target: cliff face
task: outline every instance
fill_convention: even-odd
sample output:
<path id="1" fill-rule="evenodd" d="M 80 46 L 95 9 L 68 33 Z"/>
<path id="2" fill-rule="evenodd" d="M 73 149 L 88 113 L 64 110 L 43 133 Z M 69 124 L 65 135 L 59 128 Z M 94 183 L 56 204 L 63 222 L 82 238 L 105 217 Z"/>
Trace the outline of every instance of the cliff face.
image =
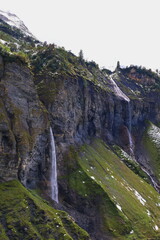
<path id="1" fill-rule="evenodd" d="M 138 229 L 117 212 L 117 206 L 124 209 L 124 216 L 131 218 L 123 204 L 122 193 L 125 189 L 117 188 L 120 195 L 108 190 L 113 188 L 112 184 L 107 180 L 109 185 L 105 186 L 105 178 L 117 178 L 116 165 L 114 161 L 115 156 L 107 158 L 108 153 L 100 144 L 95 153 L 91 150 L 90 154 L 83 160 L 86 150 L 80 149 L 85 144 L 92 145 L 94 139 L 101 139 L 108 144 L 109 151 L 116 153 L 127 165 L 131 169 L 153 185 L 159 191 L 159 183 L 158 146 L 153 145 L 152 139 L 154 134 L 150 134 L 151 129 L 158 129 L 159 117 L 159 86 L 156 80 L 150 89 L 146 83 L 138 83 L 127 73 L 120 69 L 111 74 L 104 74 L 99 69 L 83 67 L 83 76 L 75 73 L 65 74 L 61 71 L 57 74 L 52 74 L 46 70 L 32 74 L 30 70 L 20 57 L 6 57 L 2 52 L 1 63 L 1 80 L 0 84 L 1 90 L 1 159 L 0 163 L 1 171 L 1 181 L 6 181 L 18 178 L 26 187 L 33 188 L 39 186 L 43 189 L 45 187 L 49 195 L 50 181 L 50 171 L 51 161 L 49 151 L 50 147 L 49 128 L 51 123 L 55 138 L 58 164 L 59 197 L 62 204 L 60 208 L 69 212 L 81 226 L 91 234 L 92 239 L 111 239 L 123 235 L 127 237 L 134 228 L 136 237 L 144 226 L 139 224 Z M 103 172 L 109 159 L 112 159 L 114 167 L 103 177 Z M 143 190 L 130 184 L 131 191 L 136 194 Z M 156 217 L 154 224 L 147 234 L 153 236 L 152 229 L 158 225 Z M 105 154 L 106 159 L 94 159 L 98 154 Z M 87 167 L 84 162 L 91 157 L 93 162 Z M 118 229 L 118 221 L 124 224 L 124 230 Z M 96 166 L 96 161 L 101 161 L 102 170 Z M 88 168 L 95 169 L 100 172 L 94 171 L 88 175 Z M 141 218 L 143 213 L 139 214 L 135 212 L 137 219 Z M 145 189 L 144 199 L 150 193 Z M 132 193 L 127 198 L 133 197 L 131 201 L 135 201 Z M 138 164 L 135 160 L 142 164 L 142 170 Z M 152 204 L 148 202 L 148 206 L 152 210 Z M 129 179 L 127 175 L 126 181 L 131 184 Z M 130 212 L 136 210 L 129 207 Z M 153 198 L 157 199 L 155 192 Z M 97 177 L 102 173 L 102 178 Z M 156 153 L 156 159 L 152 156 Z M 148 179 L 146 173 L 151 176 Z M 116 235 L 112 229 L 116 229 Z M 110 213 L 106 212 L 109 207 Z M 120 174 L 125 174 L 126 170 Z M 81 185 L 85 184 L 85 189 Z M 114 199 L 115 195 L 118 201 Z M 93 189 L 91 194 L 90 189 Z"/>
<path id="2" fill-rule="evenodd" d="M 160 169 L 159 159 L 160 153 L 160 131 L 159 127 L 160 117 L 160 77 L 154 72 L 134 66 L 122 69 L 118 66 L 113 73 L 105 69 L 100 70 L 96 63 L 86 61 L 61 48 L 50 45 L 40 44 L 35 46 L 36 41 L 33 37 L 29 38 L 18 29 L 14 29 L 2 20 L 0 24 L 2 35 L 4 41 L 10 37 L 10 41 L 6 45 L 0 44 L 0 175 L 0 182 L 19 179 L 25 187 L 33 189 L 37 188 L 44 192 L 46 198 L 50 193 L 50 187 L 51 165 L 49 128 L 52 127 L 55 139 L 57 158 L 59 198 L 61 202 L 56 207 L 69 213 L 76 221 L 82 227 L 90 234 L 93 240 L 122 239 L 159 239 L 160 235 L 159 211 Z M 89 239 L 89 235 L 79 229 L 80 235 L 75 235 L 72 226 L 68 227 L 69 220 L 65 219 L 66 229 L 72 233 L 60 239 L 81 239 L 82 235 L 85 239 Z M 45 233 L 39 235 L 39 225 L 33 219 L 31 229 L 35 228 L 38 239 L 44 239 Z M 47 228 L 46 219 L 46 206 L 41 221 Z M 14 240 L 13 228 L 11 234 L 2 235 L 7 238 L 13 235 Z M 13 42 L 18 43 L 20 49 L 13 47 Z M 0 230 L 2 225 L 5 230 L 4 222 L 0 222 Z M 53 232 L 50 237 L 60 236 Z M 54 221 L 50 215 L 49 222 Z M 16 230 L 22 232 L 15 224 Z M 34 207 L 29 203 L 30 208 Z M 18 51 L 23 49 L 23 53 Z"/>
<path id="3" fill-rule="evenodd" d="M 47 116 L 43 106 L 39 100 L 34 84 L 32 74 L 26 65 L 19 62 L 9 62 L 2 57 L 1 58 L 1 73 L 0 86 L 1 90 L 0 103 L 1 107 L 0 140 L 0 158 L 1 180 L 8 180 L 18 178 L 22 181 L 24 185 L 32 187 L 43 177 L 45 169 L 45 164 L 48 157 L 45 151 L 48 141 L 46 133 L 47 129 Z"/>
<path id="4" fill-rule="evenodd" d="M 159 101 L 159 87 L 155 82 L 150 90 L 147 83 L 138 83 L 124 73 L 122 69 L 110 75 L 102 75 L 96 71 L 98 82 L 92 82 L 93 74 L 91 79 L 80 76 L 59 75 L 55 77 L 44 73 L 36 76 L 36 81 L 37 89 L 40 99 L 44 104 L 48 110 L 55 138 L 58 158 L 58 169 L 59 197 L 69 213 L 73 216 L 79 224 L 91 234 L 92 239 L 111 239 L 123 235 L 127 238 L 132 230 L 136 233 L 132 237 L 145 239 L 150 234 L 143 232 L 144 226 L 139 223 L 138 228 L 129 222 L 119 214 L 114 212 L 113 202 L 120 209 L 127 218 L 137 218 L 138 223 L 142 215 L 145 219 L 145 214 L 138 212 L 133 209 L 125 210 L 125 204 L 129 207 L 129 202 L 136 206 L 135 200 L 126 195 L 126 186 L 123 186 L 123 181 L 119 180 L 123 187 L 116 188 L 117 182 L 112 185 L 112 177 L 118 179 L 113 173 L 118 164 L 114 162 L 115 155 L 109 156 L 110 152 L 105 152 L 106 160 L 97 158 L 98 153 L 100 158 L 105 150 L 95 144 L 92 148 L 97 148 L 97 153 L 90 149 L 89 154 L 86 148 L 86 144 L 92 145 L 95 138 L 103 139 L 108 145 L 109 150 L 117 154 L 127 165 L 131 169 L 137 174 L 149 182 L 159 191 L 159 178 L 158 149 L 156 161 L 150 152 L 150 148 L 146 144 L 150 145 L 147 135 L 149 121 L 158 125 L 160 119 L 159 110 L 160 106 Z M 130 185 L 130 191 L 136 194 L 140 192 L 144 192 L 143 198 L 147 199 L 148 190 L 141 184 L 141 180 L 130 179 L 127 177 L 125 181 Z M 109 171 L 106 165 L 110 159 L 112 159 L 113 169 Z M 118 221 L 124 225 L 124 229 L 118 229 Z M 120 175 L 124 176 L 127 169 L 122 169 Z M 135 217 L 129 215 L 127 211 L 135 213 Z M 150 233 L 155 226 L 150 227 L 147 225 Z M 96 170 L 100 164 L 101 168 L 97 174 Z M 137 189 L 137 185 L 141 185 L 143 189 Z M 133 186 L 130 181 L 138 182 Z M 115 145 L 117 145 L 121 148 L 119 151 Z M 123 94 L 117 89 L 122 89 Z M 107 215 L 107 209 L 111 212 Z M 140 237 L 139 232 L 144 233 Z M 78 160 L 77 153 L 81 160 Z M 99 177 L 104 172 L 104 176 Z M 138 210 L 142 206 L 137 206 Z M 112 230 L 116 228 L 116 233 Z M 80 148 L 81 144 L 85 147 Z M 148 207 L 149 202 L 146 199 Z M 48 91 L 48 95 L 44 94 Z M 108 199 L 107 202 L 103 199 Z"/>
<path id="5" fill-rule="evenodd" d="M 52 124 L 52 126 L 60 154 L 66 150 L 71 145 L 81 144 L 87 142 L 89 143 L 92 138 L 97 137 L 102 139 L 109 144 L 117 144 L 130 154 L 130 138 L 129 131 L 131 135 L 133 143 L 133 155 L 145 166 L 146 163 L 139 156 L 139 150 L 142 140 L 144 132 L 147 127 L 147 121 L 150 121 L 158 125 L 160 119 L 159 108 L 160 110 L 159 97 L 159 86 L 153 84 L 151 90 L 146 84 L 136 82 L 124 75 L 123 72 L 117 72 L 112 75 L 108 76 L 108 75 L 103 76 L 103 82 L 98 85 L 82 77 L 74 76 L 59 76 L 55 78 L 44 74 L 40 76 L 36 76 L 37 90 L 41 100 L 49 111 Z M 111 76 L 118 88 L 122 88 L 124 95 L 128 98 L 127 100 L 122 96 L 117 93 L 113 86 L 113 84 L 110 80 Z"/>

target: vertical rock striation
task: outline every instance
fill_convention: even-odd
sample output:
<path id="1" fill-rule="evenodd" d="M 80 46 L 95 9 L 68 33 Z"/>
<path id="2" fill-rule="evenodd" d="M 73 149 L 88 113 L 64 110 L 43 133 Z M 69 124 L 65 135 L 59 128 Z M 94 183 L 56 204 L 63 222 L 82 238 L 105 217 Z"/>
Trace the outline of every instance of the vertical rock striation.
<path id="1" fill-rule="evenodd" d="M 47 116 L 42 105 L 39 100 L 34 84 L 32 74 L 26 65 L 17 61 L 14 62 L 5 60 L 1 57 L 0 71 L 1 73 L 0 87 L 1 91 L 0 98 L 1 111 L 0 116 L 0 162 L 1 180 L 10 180 L 15 178 L 19 178 L 23 184 L 30 187 L 34 187 L 43 177 L 45 173 L 45 167 L 47 156 L 45 151 L 47 146 L 48 138 L 46 133 L 48 124 Z"/>

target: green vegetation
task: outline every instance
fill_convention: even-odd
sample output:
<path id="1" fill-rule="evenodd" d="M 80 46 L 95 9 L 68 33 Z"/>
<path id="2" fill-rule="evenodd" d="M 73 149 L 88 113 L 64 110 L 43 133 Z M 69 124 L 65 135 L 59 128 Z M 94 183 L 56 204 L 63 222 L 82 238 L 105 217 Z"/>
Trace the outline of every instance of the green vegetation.
<path id="1" fill-rule="evenodd" d="M 113 152 L 109 147 L 100 140 L 96 140 L 90 145 L 85 145 L 80 148 L 78 156 L 72 149 L 70 153 L 68 163 L 71 170 L 70 174 L 68 174 L 68 180 L 70 188 L 77 192 L 77 194 L 81 196 L 89 202 L 98 197 L 98 202 L 95 203 L 103 221 L 101 228 L 112 235 L 116 239 L 137 239 L 141 240 L 152 239 L 160 239 L 160 234 L 159 230 L 160 226 L 159 220 L 160 214 L 160 208 L 159 210 L 160 200 L 159 195 L 152 186 L 144 181 L 130 170 Z M 74 163 L 77 158 L 78 164 Z"/>
<path id="2" fill-rule="evenodd" d="M 160 181 L 160 146 L 160 128 L 153 124 L 154 123 L 148 122 L 146 130 L 143 137 L 143 144 L 148 157 L 148 159 L 150 163 L 150 165 L 157 179 L 158 180 Z"/>
<path id="3" fill-rule="evenodd" d="M 122 72 L 126 74 L 126 73 L 130 73 L 132 69 L 136 69 L 135 70 L 138 74 L 142 76 L 145 75 L 146 75 L 146 77 L 154 78 L 155 80 L 160 81 L 160 78 L 158 74 L 150 69 L 146 69 L 146 68 L 141 66 L 131 65 L 131 66 L 121 69 Z"/>
<path id="4" fill-rule="evenodd" d="M 24 52 L 21 51 L 17 52 L 12 52 L 9 46 L 5 45 L 1 43 L 0 44 L 0 55 L 3 56 L 4 60 L 8 62 L 18 62 L 24 64 L 29 64 L 29 60 L 28 55 Z"/>
<path id="5" fill-rule="evenodd" d="M 139 176 L 148 183 L 150 183 L 150 180 L 147 174 L 143 171 L 138 163 L 130 156 L 118 146 L 116 145 L 114 145 L 113 148 L 113 150 L 118 156 L 125 164 L 128 168 L 132 170 L 135 174 Z"/>
<path id="6" fill-rule="evenodd" d="M 37 195 L 26 189 L 17 181 L 9 181 L 11 182 L 1 183 L 0 186 L 0 240 L 22 240 L 20 239 L 45 240 L 49 239 L 52 240 L 88 240 L 89 238 L 88 234 L 76 224 L 72 218 L 65 212 L 56 210 L 51 207 L 48 203 L 42 199 Z"/>

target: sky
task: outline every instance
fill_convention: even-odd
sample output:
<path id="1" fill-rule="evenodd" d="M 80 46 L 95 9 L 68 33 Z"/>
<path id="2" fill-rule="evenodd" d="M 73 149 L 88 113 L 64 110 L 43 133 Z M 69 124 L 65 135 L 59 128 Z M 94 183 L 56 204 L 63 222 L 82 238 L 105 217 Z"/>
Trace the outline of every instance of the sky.
<path id="1" fill-rule="evenodd" d="M 132 64 L 144 66 L 153 70 L 158 69 L 160 70 L 160 13 L 159 6 L 160 0 L 47 0 L 43 1 L 35 0 L 6 0 L 1 2 L 0 9 L 4 11 L 9 11 L 16 14 L 25 24 L 33 34 L 35 36 L 41 41 L 47 41 L 47 43 L 54 43 L 58 46 L 65 47 L 66 50 L 71 50 L 74 54 L 78 55 L 79 51 L 83 49 L 84 58 L 89 61 L 93 60 L 101 67 L 115 69 L 118 60 L 121 66 L 128 66 Z"/>

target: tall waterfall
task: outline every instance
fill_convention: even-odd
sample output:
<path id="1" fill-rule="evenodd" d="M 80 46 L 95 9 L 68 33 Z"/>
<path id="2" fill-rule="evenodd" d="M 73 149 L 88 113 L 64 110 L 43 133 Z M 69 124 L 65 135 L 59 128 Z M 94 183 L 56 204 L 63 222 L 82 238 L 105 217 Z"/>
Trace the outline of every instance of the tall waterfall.
<path id="1" fill-rule="evenodd" d="M 130 101 L 129 99 L 128 106 L 128 130 L 127 128 L 129 142 L 130 154 L 130 155 L 134 155 L 134 154 L 133 150 L 134 146 L 131 133 L 132 129 L 132 121 L 131 117 L 132 119 L 131 112 L 131 108 Z"/>
<path id="2" fill-rule="evenodd" d="M 132 126 L 131 117 L 131 109 L 130 100 L 127 95 L 125 95 L 115 82 L 112 76 L 110 76 L 109 79 L 114 91 L 115 95 L 121 98 L 125 101 L 127 102 L 128 114 L 128 124 L 127 128 L 128 126 L 127 130 L 129 143 L 130 155 L 133 155 L 134 154 L 133 150 L 134 146 L 131 134 L 131 124 Z"/>
<path id="3" fill-rule="evenodd" d="M 127 128 L 127 132 L 128 136 L 129 144 L 130 155 L 133 156 L 134 154 L 133 150 L 134 146 L 131 134 L 131 130 L 128 129 L 130 128 Z"/>
<path id="4" fill-rule="evenodd" d="M 50 151 L 52 164 L 51 171 L 51 198 L 58 203 L 58 191 L 57 176 L 57 163 L 56 158 L 55 143 L 53 134 L 52 129 L 50 126 L 50 133 L 51 149 L 51 153 Z"/>

